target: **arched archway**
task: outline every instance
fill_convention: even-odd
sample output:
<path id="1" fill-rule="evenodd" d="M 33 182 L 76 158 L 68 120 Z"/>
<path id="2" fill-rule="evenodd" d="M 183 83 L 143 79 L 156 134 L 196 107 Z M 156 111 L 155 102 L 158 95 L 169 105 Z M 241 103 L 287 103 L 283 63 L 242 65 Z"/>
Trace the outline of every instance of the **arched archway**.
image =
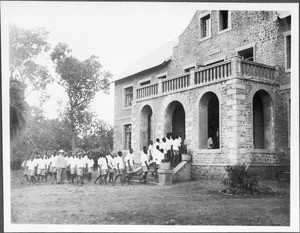
<path id="1" fill-rule="evenodd" d="M 220 146 L 219 137 L 220 137 L 219 132 L 220 132 L 219 128 L 219 100 L 216 94 L 212 92 L 206 92 L 201 98 L 199 104 L 199 148 L 202 149 L 206 149 L 207 147 L 207 141 L 209 137 L 212 137 L 215 150 L 216 148 L 217 150 Z"/>
<path id="2" fill-rule="evenodd" d="M 151 108 L 149 105 L 145 105 L 142 109 L 140 113 L 140 149 L 144 148 L 142 147 L 144 146 L 148 146 L 150 141 L 152 137 L 152 117 L 153 113 Z"/>
<path id="3" fill-rule="evenodd" d="M 185 111 L 183 105 L 178 101 L 172 101 L 167 107 L 165 111 L 164 120 L 165 118 L 164 125 L 164 137 L 165 137 L 167 133 L 171 132 L 175 135 L 178 135 L 176 134 L 180 133 L 182 134 L 182 138 L 185 139 Z"/>
<path id="4" fill-rule="evenodd" d="M 263 90 L 259 90 L 254 94 L 253 99 L 253 145 L 254 149 L 271 149 L 272 147 L 272 141 L 273 109 L 273 104 L 272 99 L 270 95 L 267 91 Z"/>

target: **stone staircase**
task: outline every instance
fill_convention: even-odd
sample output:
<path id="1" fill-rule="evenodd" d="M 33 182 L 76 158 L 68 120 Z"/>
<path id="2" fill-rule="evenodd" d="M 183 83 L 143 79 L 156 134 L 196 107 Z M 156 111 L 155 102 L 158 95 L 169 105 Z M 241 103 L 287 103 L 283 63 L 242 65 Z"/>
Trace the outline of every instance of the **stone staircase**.
<path id="1" fill-rule="evenodd" d="M 139 181 L 139 177 L 138 174 L 142 171 L 142 167 L 141 166 L 135 167 L 133 171 L 134 171 L 134 175 L 131 179 L 132 184 L 133 183 L 146 184 L 153 185 L 157 185 L 158 183 L 158 178 L 151 175 L 154 170 L 154 167 L 151 163 L 148 173 L 146 181 L 146 183 L 142 183 Z"/>

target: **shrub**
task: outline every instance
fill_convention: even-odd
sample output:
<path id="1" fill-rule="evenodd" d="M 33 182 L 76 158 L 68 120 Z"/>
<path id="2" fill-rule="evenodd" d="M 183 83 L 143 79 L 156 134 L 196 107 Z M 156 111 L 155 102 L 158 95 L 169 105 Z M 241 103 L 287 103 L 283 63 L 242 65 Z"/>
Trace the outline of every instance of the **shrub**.
<path id="1" fill-rule="evenodd" d="M 221 182 L 224 184 L 228 186 L 228 188 L 222 191 L 224 192 L 232 194 L 257 194 L 259 193 L 258 186 L 258 181 L 259 175 L 255 172 L 253 168 L 248 165 L 248 167 L 244 164 L 240 165 L 228 166 L 224 169 L 227 173 L 227 178 L 226 178 Z"/>

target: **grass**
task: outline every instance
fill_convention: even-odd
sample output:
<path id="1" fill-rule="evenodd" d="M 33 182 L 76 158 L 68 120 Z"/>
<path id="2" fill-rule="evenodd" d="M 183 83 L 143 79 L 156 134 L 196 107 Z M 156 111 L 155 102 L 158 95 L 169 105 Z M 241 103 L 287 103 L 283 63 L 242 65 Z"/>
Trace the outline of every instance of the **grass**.
<path id="1" fill-rule="evenodd" d="M 13 171 L 11 175 L 11 195 L 12 223 L 33 224 L 139 224 L 164 225 L 168 224 L 185 225 L 222 225 L 245 226 L 289 226 L 290 219 L 289 192 L 289 187 L 273 182 L 268 182 L 269 193 L 265 195 L 236 196 L 219 193 L 224 187 L 220 182 L 212 181 L 192 181 L 165 186 L 146 185 L 138 183 L 122 186 L 118 183 L 114 186 L 110 185 L 98 185 L 86 183 L 82 186 L 69 184 L 51 185 L 49 182 L 43 185 L 19 185 L 22 173 Z"/>

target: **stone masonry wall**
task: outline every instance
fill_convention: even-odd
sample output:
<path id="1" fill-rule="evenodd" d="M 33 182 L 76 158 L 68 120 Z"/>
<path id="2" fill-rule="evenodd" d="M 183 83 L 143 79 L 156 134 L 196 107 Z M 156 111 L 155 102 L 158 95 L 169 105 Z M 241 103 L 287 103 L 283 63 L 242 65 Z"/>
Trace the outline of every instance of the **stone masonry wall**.
<path id="1" fill-rule="evenodd" d="M 284 33 L 290 30 L 290 18 L 278 19 L 274 12 L 258 11 L 231 11 L 232 28 L 220 34 L 218 30 L 218 11 L 211 11 L 211 38 L 199 42 L 199 17 L 204 11 L 197 11 L 186 30 L 179 36 L 179 45 L 175 47 L 172 60 L 167 64 L 116 82 L 115 87 L 115 114 L 114 151 L 123 149 L 123 132 L 124 124 L 132 123 L 132 146 L 134 150 L 140 150 L 141 146 L 140 137 L 140 114 L 143 107 L 149 105 L 153 111 L 152 120 L 152 139 L 164 137 L 165 112 L 169 104 L 173 101 L 178 101 L 183 105 L 185 112 L 185 143 L 193 158 L 192 172 L 195 178 L 207 177 L 224 177 L 224 165 L 249 162 L 256 166 L 266 166 L 258 169 L 272 171 L 267 166 L 289 166 L 288 100 L 290 96 L 289 84 L 290 80 L 290 73 L 285 73 L 285 52 Z M 236 49 L 245 46 L 253 44 L 255 49 L 255 62 L 273 66 L 277 65 L 280 69 L 277 69 L 278 82 L 273 82 L 245 79 L 238 73 L 231 77 L 223 79 L 222 81 L 190 88 L 180 91 L 143 100 L 136 100 L 135 96 L 139 81 L 151 76 L 151 82 L 156 82 L 156 74 L 167 72 L 167 77 L 172 77 L 183 73 L 183 66 L 192 63 L 203 64 L 210 60 L 220 58 L 228 59 L 236 55 Z M 258 90 L 263 90 L 270 95 L 273 105 L 272 147 L 267 150 L 253 150 L 253 96 Z M 212 92 L 217 95 L 219 101 L 220 149 L 212 150 L 206 150 L 199 147 L 200 136 L 199 127 L 200 118 L 199 109 L 201 99 L 207 92 Z M 134 99 L 132 107 L 124 110 L 124 87 L 130 84 L 134 84 Z"/>

